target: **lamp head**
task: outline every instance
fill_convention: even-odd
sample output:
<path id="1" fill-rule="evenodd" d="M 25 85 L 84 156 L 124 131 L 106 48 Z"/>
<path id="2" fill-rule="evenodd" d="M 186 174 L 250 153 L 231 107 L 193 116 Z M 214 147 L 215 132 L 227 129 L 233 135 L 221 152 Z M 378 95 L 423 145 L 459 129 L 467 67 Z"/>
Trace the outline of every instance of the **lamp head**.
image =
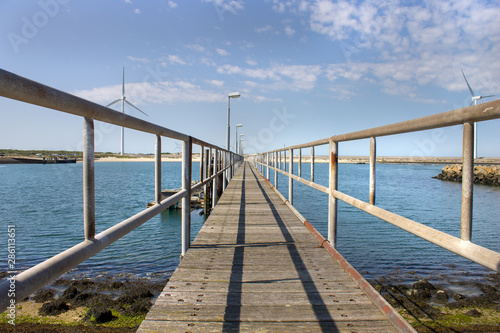
<path id="1" fill-rule="evenodd" d="M 237 124 L 236 127 L 242 127 L 244 125 L 240 124 Z"/>
<path id="2" fill-rule="evenodd" d="M 232 98 L 239 98 L 241 96 L 239 92 L 234 92 L 227 95 L 229 96 L 227 97 Z"/>

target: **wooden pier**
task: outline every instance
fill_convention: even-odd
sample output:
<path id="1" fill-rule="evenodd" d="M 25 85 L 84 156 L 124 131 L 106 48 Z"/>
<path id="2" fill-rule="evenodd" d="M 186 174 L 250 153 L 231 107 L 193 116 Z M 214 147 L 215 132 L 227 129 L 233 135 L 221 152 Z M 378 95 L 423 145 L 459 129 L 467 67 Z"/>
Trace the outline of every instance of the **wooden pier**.
<path id="1" fill-rule="evenodd" d="M 303 224 L 252 166 L 245 162 L 240 168 L 229 184 L 220 200 L 137 332 L 399 332 L 412 332 L 411 328 L 378 294 L 374 296 L 374 290 L 363 288 L 366 282 L 345 265 L 341 265 L 313 234 Z"/>

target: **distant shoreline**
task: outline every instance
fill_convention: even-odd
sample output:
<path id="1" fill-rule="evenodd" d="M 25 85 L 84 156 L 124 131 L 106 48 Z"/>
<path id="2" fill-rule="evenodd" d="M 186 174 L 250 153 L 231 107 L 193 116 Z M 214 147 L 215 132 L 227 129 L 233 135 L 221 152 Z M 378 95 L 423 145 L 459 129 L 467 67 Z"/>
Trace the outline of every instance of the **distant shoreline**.
<path id="1" fill-rule="evenodd" d="M 409 157 L 387 156 L 377 156 L 377 163 L 382 164 L 437 164 L 441 165 L 450 164 L 462 164 L 462 157 Z M 142 155 L 127 155 L 123 157 L 108 157 L 96 158 L 94 162 L 155 162 L 155 157 L 151 155 L 146 156 Z M 369 163 L 369 156 L 339 156 L 339 163 L 346 164 L 365 164 Z M 500 165 L 500 157 L 486 157 L 475 159 L 475 165 Z M 161 160 L 164 162 L 181 162 L 182 160 L 181 154 L 170 154 L 166 156 L 164 154 Z M 315 158 L 315 163 L 328 163 L 329 159 L 328 156 L 318 155 Z M 11 157 L 0 157 L 0 164 L 9 164 L 13 163 Z M 302 155 L 302 163 L 310 163 L 310 155 Z M 193 154 L 193 162 L 200 162 L 199 154 Z M 294 162 L 298 163 L 298 156 L 294 155 Z M 246 156 L 246 160 L 251 160 L 252 156 Z M 83 161 L 79 158 L 76 163 L 80 163 Z"/>

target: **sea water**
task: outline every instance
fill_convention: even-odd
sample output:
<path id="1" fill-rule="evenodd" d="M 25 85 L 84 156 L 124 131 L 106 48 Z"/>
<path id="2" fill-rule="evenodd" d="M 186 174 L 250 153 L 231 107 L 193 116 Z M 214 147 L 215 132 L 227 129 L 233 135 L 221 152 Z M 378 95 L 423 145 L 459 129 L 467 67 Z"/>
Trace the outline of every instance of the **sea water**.
<path id="1" fill-rule="evenodd" d="M 82 177 L 82 163 L 57 165 L 5 165 L 0 167 L 0 244 L 7 244 L 7 226 L 16 225 L 16 269 L 21 270 L 31 267 L 76 244 L 83 240 Z M 481 279 L 491 271 L 339 201 L 338 208 L 338 251 L 368 279 L 391 277 L 403 282 L 411 281 L 418 277 L 459 281 Z M 396 165 L 378 164 L 377 169 L 377 192 L 376 204 L 380 207 L 458 237 L 460 233 L 461 184 L 432 179 L 440 172 L 442 165 Z M 69 275 L 95 276 L 100 275 L 169 276 L 178 264 L 181 247 L 181 218 L 179 210 L 169 209 L 153 218 L 140 227 L 74 269 Z M 154 162 L 100 162 L 95 164 L 96 196 L 96 234 L 145 209 L 147 203 L 154 200 Z M 477 185 L 474 189 L 474 209 L 473 242 L 500 252 L 500 188 Z M 324 236 L 327 231 L 328 199 L 326 195 L 294 180 L 294 205 Z M 339 168 L 339 190 L 368 202 L 369 165 L 341 164 Z M 181 162 L 163 162 L 162 167 L 162 188 L 175 189 L 181 186 Z M 328 163 L 315 165 L 315 182 L 328 186 Z M 191 212 L 193 240 L 203 224 L 204 218 L 198 209 Z M 280 174 L 278 187 L 287 198 L 288 192 L 288 179 Z M 310 178 L 310 164 L 303 163 L 301 177 Z M 199 163 L 193 164 L 193 179 L 197 179 Z M 7 253 L 0 269 L 7 271 Z M 270 180 L 274 185 L 274 172 L 270 172 Z M 297 175 L 297 163 L 293 172 Z"/>

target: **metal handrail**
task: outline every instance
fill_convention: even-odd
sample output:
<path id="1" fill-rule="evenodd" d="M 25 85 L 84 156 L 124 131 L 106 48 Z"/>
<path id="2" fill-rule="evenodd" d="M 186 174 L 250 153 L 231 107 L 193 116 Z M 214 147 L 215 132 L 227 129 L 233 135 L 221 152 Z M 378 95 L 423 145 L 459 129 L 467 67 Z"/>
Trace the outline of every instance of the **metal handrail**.
<path id="1" fill-rule="evenodd" d="M 232 152 L 191 136 L 116 111 L 92 102 L 0 69 L 0 96 L 83 117 L 84 121 L 83 177 L 84 223 L 84 241 L 27 270 L 15 275 L 14 280 L 9 279 L 0 283 L 0 313 L 6 310 L 13 302 L 18 302 L 83 262 L 182 199 L 182 242 L 181 257 L 185 254 L 190 245 L 190 204 L 191 192 L 203 187 L 207 190 L 207 185 L 212 182 L 213 192 L 213 207 L 216 203 L 217 193 L 217 178 L 222 175 L 226 179 L 230 179 L 242 162 L 243 157 Z M 95 192 L 94 169 L 94 120 L 105 122 L 156 135 L 155 158 L 155 205 L 95 235 Z M 182 141 L 182 189 L 174 195 L 161 201 L 161 136 Z M 191 186 L 193 144 L 200 145 L 200 182 Z M 12 281 L 15 287 L 12 294 Z"/>
<path id="2" fill-rule="evenodd" d="M 329 195 L 328 218 L 328 241 L 335 248 L 337 235 L 337 200 L 341 200 L 352 206 L 392 224 L 406 231 L 495 271 L 500 273 L 500 253 L 478 245 L 471 242 L 472 228 L 472 216 L 474 157 L 473 158 L 474 130 L 473 122 L 485 121 L 500 118 L 500 100 L 489 102 L 415 119 L 369 129 L 334 136 L 311 142 L 278 149 L 254 155 L 254 163 L 259 166 L 262 176 L 269 181 L 270 170 L 274 170 L 274 187 L 278 190 L 278 172 L 289 178 L 288 201 L 293 205 L 293 179 L 322 192 Z M 376 151 L 376 137 L 387 136 L 452 126 L 463 125 L 463 148 L 461 230 L 460 238 L 445 233 L 376 206 L 375 207 Z M 348 141 L 364 139 L 370 138 L 370 167 L 369 202 L 363 201 L 338 191 L 338 143 Z M 314 182 L 315 147 L 329 144 L 329 187 L 323 186 Z M 302 148 L 311 148 L 311 180 L 301 178 L 302 160 Z M 298 175 L 293 175 L 294 150 L 298 150 Z M 288 173 L 285 167 L 288 159 Z M 281 162 L 284 154 L 284 163 Z"/>

